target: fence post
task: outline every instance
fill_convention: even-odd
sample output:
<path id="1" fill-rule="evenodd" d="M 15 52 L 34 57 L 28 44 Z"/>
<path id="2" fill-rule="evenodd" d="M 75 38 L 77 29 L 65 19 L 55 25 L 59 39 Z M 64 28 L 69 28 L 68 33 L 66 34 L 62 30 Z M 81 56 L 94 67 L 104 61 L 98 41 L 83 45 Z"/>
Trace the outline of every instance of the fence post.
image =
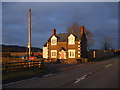
<path id="1" fill-rule="evenodd" d="M 39 59 L 39 69 L 41 65 L 41 61 Z"/>

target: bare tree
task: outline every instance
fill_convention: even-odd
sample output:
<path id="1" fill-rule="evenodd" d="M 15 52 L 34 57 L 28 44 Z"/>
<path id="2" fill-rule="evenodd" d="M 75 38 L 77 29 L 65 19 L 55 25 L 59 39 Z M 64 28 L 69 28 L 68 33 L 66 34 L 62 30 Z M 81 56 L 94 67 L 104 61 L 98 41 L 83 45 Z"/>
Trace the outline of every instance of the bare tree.
<path id="1" fill-rule="evenodd" d="M 103 49 L 106 50 L 113 48 L 112 47 L 110 42 L 110 38 L 105 36 L 105 38 L 104 36 L 102 41 L 103 43 Z"/>
<path id="2" fill-rule="evenodd" d="M 66 31 L 69 33 L 77 33 L 75 34 L 79 33 L 79 31 L 80 25 L 77 23 L 75 22 L 73 23 L 68 27 Z"/>
<path id="3" fill-rule="evenodd" d="M 80 34 L 80 26 L 77 22 L 73 22 L 67 29 L 66 31 L 69 33 L 71 33 Z M 94 44 L 94 42 L 92 38 L 93 34 L 88 30 L 85 30 L 86 35 L 88 43 L 88 49 L 90 49 L 90 46 Z"/>

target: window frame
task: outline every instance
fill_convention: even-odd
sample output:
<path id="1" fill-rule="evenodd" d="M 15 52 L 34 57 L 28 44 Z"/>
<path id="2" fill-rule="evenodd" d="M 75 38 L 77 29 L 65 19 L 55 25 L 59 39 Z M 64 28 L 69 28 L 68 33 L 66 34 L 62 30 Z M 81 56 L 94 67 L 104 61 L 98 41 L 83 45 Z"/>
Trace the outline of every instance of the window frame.
<path id="1" fill-rule="evenodd" d="M 54 35 L 51 39 L 51 45 L 57 45 L 57 39 Z"/>
<path id="2" fill-rule="evenodd" d="M 68 51 L 68 57 L 71 58 L 75 58 L 75 50 L 73 49 L 69 50 Z"/>
<path id="3" fill-rule="evenodd" d="M 75 43 L 75 38 L 73 34 L 69 34 L 71 35 L 68 37 L 68 45 L 74 45 Z"/>
<path id="4" fill-rule="evenodd" d="M 51 50 L 51 58 L 56 58 L 57 56 L 57 50 Z"/>

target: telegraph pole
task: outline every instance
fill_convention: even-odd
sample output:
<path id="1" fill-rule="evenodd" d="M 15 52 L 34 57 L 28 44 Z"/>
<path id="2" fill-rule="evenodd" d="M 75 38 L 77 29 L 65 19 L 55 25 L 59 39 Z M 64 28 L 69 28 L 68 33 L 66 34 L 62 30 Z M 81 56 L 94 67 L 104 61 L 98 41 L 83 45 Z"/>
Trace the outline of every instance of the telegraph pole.
<path id="1" fill-rule="evenodd" d="M 28 42 L 27 46 L 28 50 L 28 60 L 30 60 L 31 52 L 31 9 L 28 9 Z M 30 67 L 30 62 L 29 65 Z"/>

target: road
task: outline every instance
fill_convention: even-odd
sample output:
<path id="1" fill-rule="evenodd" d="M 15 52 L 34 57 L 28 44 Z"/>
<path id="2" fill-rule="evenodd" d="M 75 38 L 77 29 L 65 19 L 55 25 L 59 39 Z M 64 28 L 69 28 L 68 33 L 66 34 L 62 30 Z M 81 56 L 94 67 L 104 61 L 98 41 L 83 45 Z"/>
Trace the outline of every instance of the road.
<path id="1" fill-rule="evenodd" d="M 5 84 L 4 83 L 3 88 L 118 88 L 118 65 L 119 63 L 118 58 L 113 58 L 108 60 L 107 60 L 90 64 L 80 67 L 75 68 L 61 72 L 56 73 L 52 74 L 45 75 L 42 77 L 36 77 L 29 79 L 24 80 L 11 83 Z"/>

